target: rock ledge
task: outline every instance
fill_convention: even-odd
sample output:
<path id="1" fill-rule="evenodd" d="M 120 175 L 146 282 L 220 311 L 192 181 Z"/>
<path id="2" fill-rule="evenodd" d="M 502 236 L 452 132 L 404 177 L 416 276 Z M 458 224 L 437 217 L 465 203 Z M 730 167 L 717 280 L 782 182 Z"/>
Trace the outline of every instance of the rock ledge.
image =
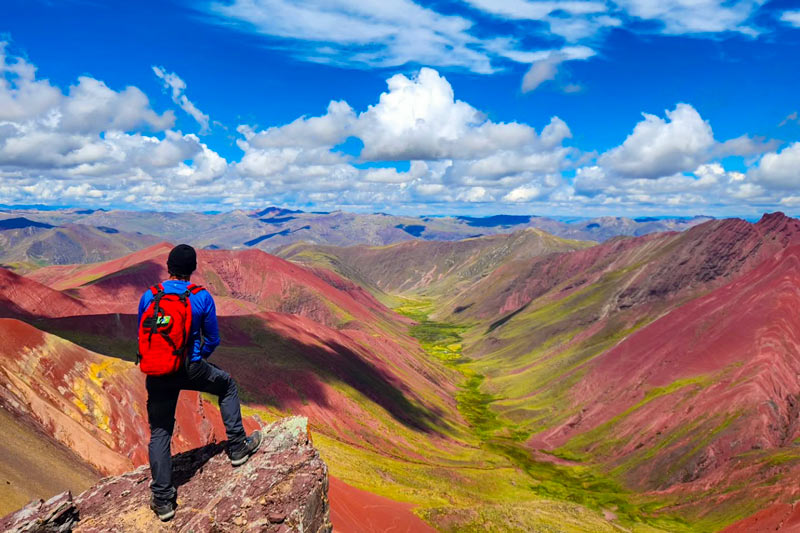
<path id="1" fill-rule="evenodd" d="M 0 520 L 0 531 L 16 533 L 95 533 L 115 531 L 150 533 L 294 532 L 327 533 L 332 529 L 329 517 L 327 467 L 311 443 L 305 417 L 293 417 L 280 420 L 262 429 L 264 440 L 259 451 L 242 467 L 232 468 L 221 444 L 212 444 L 177 455 L 173 459 L 173 473 L 178 492 L 178 508 L 174 519 L 162 524 L 149 509 L 149 468 L 145 465 L 123 475 L 106 478 L 74 499 L 66 492 L 45 501 L 34 502 Z"/>

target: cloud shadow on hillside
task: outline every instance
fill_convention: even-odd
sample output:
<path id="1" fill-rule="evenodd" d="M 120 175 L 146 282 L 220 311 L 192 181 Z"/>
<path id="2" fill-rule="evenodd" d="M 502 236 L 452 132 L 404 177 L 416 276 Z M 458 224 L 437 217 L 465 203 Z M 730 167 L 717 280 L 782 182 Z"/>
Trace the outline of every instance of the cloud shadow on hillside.
<path id="1" fill-rule="evenodd" d="M 271 330 L 262 316 L 219 316 L 222 345 L 213 355 L 211 360 L 233 375 L 244 391 L 243 396 L 247 402 L 272 406 L 282 410 L 289 410 L 291 404 L 312 402 L 322 407 L 330 407 L 324 383 L 335 386 L 339 382 L 357 391 L 372 402 L 380 406 L 398 422 L 412 429 L 430 433 L 442 421 L 439 409 L 424 407 L 409 399 L 410 391 L 406 385 L 371 363 L 350 347 L 317 337 L 309 344 L 298 339 L 308 332 L 298 330 L 296 337 L 284 336 Z M 129 361 L 136 360 L 136 315 L 107 314 L 68 317 L 56 319 L 38 319 L 28 320 L 36 327 L 66 339 L 92 351 Z"/>
<path id="2" fill-rule="evenodd" d="M 288 392 L 294 401 L 312 402 L 323 407 L 330 407 L 323 383 L 334 385 L 338 382 L 352 388 L 383 409 L 399 422 L 418 431 L 431 432 L 440 420 L 441 412 L 421 406 L 407 397 L 410 392 L 406 385 L 367 360 L 359 353 L 345 345 L 316 336 L 309 342 L 300 341 L 310 333 L 298 327 L 296 335 L 285 336 L 272 331 L 263 317 L 256 315 L 240 317 L 220 317 L 220 328 L 224 345 L 227 338 L 230 342 L 220 349 L 219 357 L 223 367 L 229 362 L 231 369 L 243 369 L 234 374 L 256 403 L 264 402 L 283 408 L 288 402 L 266 391 L 276 389 Z"/>

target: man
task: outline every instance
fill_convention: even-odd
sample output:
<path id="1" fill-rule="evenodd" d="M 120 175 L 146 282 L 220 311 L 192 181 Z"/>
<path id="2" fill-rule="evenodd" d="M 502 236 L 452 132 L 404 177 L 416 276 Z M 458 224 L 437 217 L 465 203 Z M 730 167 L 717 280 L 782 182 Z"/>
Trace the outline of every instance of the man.
<path id="1" fill-rule="evenodd" d="M 151 433 L 149 448 L 149 458 L 152 478 L 151 487 L 152 493 L 151 508 L 162 522 L 170 519 L 175 515 L 177 492 L 172 483 L 172 469 L 170 444 L 174 427 L 176 405 L 181 390 L 194 390 L 218 395 L 220 410 L 228 437 L 227 452 L 233 466 L 243 465 L 260 446 L 261 434 L 257 431 L 247 438 L 242 422 L 237 386 L 229 374 L 206 361 L 220 342 L 214 300 L 207 291 L 190 283 L 190 278 L 197 265 L 195 249 L 185 244 L 181 244 L 172 249 L 166 262 L 170 278 L 141 296 L 138 312 L 140 347 L 143 335 L 142 319 L 152 315 L 162 297 L 167 294 L 178 294 L 188 298 L 191 309 L 190 329 L 185 347 L 185 357 L 181 354 L 178 360 L 184 359 L 177 371 L 159 375 L 147 375 L 146 380 L 148 417 Z M 157 322 L 159 326 L 165 321 L 162 316 Z M 152 339 L 154 328 L 149 335 Z"/>

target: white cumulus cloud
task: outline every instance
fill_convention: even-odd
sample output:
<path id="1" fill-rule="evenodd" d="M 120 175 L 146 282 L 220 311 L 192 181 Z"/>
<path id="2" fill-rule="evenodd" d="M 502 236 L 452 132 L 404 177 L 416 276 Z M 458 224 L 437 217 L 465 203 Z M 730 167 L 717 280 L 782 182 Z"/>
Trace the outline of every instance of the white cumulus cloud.
<path id="1" fill-rule="evenodd" d="M 797 189 L 800 185 L 800 142 L 795 142 L 782 150 L 765 154 L 761 159 L 756 167 L 751 170 L 751 175 L 757 182 L 766 186 L 784 190 L 791 189 Z"/>
<path id="2" fill-rule="evenodd" d="M 66 201 L 96 205 L 117 205 L 128 202 L 138 207 L 164 207 L 179 198 L 217 203 L 231 187 L 221 186 L 229 170 L 227 161 L 200 141 L 196 135 L 185 135 L 170 129 L 174 123 L 173 111 L 159 113 L 152 109 L 148 98 L 140 89 L 130 86 L 120 90 L 111 89 L 103 81 L 82 75 L 65 93 L 45 79 L 37 78 L 35 67 L 23 58 L 7 53 L 7 45 L 2 44 L 0 51 L 0 203 L 56 203 Z M 164 184 L 169 184 L 169 190 L 161 193 Z"/>
<path id="3" fill-rule="evenodd" d="M 643 114 L 644 120 L 638 123 L 622 145 L 603 154 L 599 161 L 601 165 L 624 177 L 653 179 L 695 169 L 709 158 L 710 152 L 715 143 L 711 127 L 690 104 L 678 104 L 674 110 L 666 112 L 666 120 L 652 114 Z"/>
<path id="4" fill-rule="evenodd" d="M 330 102 L 326 114 L 315 117 L 301 117 L 288 124 L 258 131 L 249 126 L 240 126 L 239 131 L 244 137 L 238 144 L 245 154 L 235 168 L 241 175 L 267 181 L 274 190 L 297 191 L 301 187 L 330 187 L 332 176 L 342 180 L 340 201 L 370 193 L 378 197 L 405 202 L 414 195 L 456 202 L 482 202 L 505 197 L 508 192 L 525 184 L 537 188 L 537 199 L 561 185 L 559 171 L 568 165 L 573 150 L 563 145 L 572 134 L 565 122 L 554 116 L 538 135 L 534 128 L 521 123 L 495 123 L 474 107 L 456 98 L 449 82 L 435 70 L 423 67 L 416 76 L 394 75 L 387 80 L 388 90 L 379 96 L 377 103 L 358 113 L 345 102 Z M 360 169 L 354 166 L 358 161 L 371 162 L 411 161 L 409 171 L 403 172 L 390 167 Z M 348 155 L 336 150 L 336 146 L 350 136 L 364 143 L 359 155 Z M 520 189 L 508 200 L 519 203 L 528 189 Z M 320 172 L 309 174 L 311 168 Z"/>
<path id="5" fill-rule="evenodd" d="M 503 198 L 504 201 L 511 202 L 528 202 L 538 197 L 542 193 L 538 187 L 527 185 L 515 188 L 506 194 Z"/>

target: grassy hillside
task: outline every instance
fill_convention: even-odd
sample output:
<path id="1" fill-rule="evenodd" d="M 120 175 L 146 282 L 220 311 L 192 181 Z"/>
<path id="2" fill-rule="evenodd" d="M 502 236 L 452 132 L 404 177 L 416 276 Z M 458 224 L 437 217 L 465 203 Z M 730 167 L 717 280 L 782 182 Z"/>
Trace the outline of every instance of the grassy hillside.
<path id="1" fill-rule="evenodd" d="M 78 493 L 88 488 L 100 478 L 100 474 L 88 466 L 68 448 L 46 435 L 42 431 L 19 420 L 3 409 L 0 409 L 0 425 L 4 437 L 0 441 L 0 454 L 4 459 L 0 463 L 0 516 L 7 514 L 42 496 L 67 490 Z"/>
<path id="2" fill-rule="evenodd" d="M 456 241 L 412 241 L 377 247 L 362 246 L 338 247 L 298 243 L 279 250 L 277 255 L 301 264 L 329 268 L 365 287 L 384 300 L 396 304 L 401 303 L 391 299 L 390 293 L 428 297 L 467 292 L 470 286 L 503 265 L 549 254 L 587 248 L 595 243 L 562 239 L 536 229 L 526 229 L 515 233 L 488 236 Z"/>

